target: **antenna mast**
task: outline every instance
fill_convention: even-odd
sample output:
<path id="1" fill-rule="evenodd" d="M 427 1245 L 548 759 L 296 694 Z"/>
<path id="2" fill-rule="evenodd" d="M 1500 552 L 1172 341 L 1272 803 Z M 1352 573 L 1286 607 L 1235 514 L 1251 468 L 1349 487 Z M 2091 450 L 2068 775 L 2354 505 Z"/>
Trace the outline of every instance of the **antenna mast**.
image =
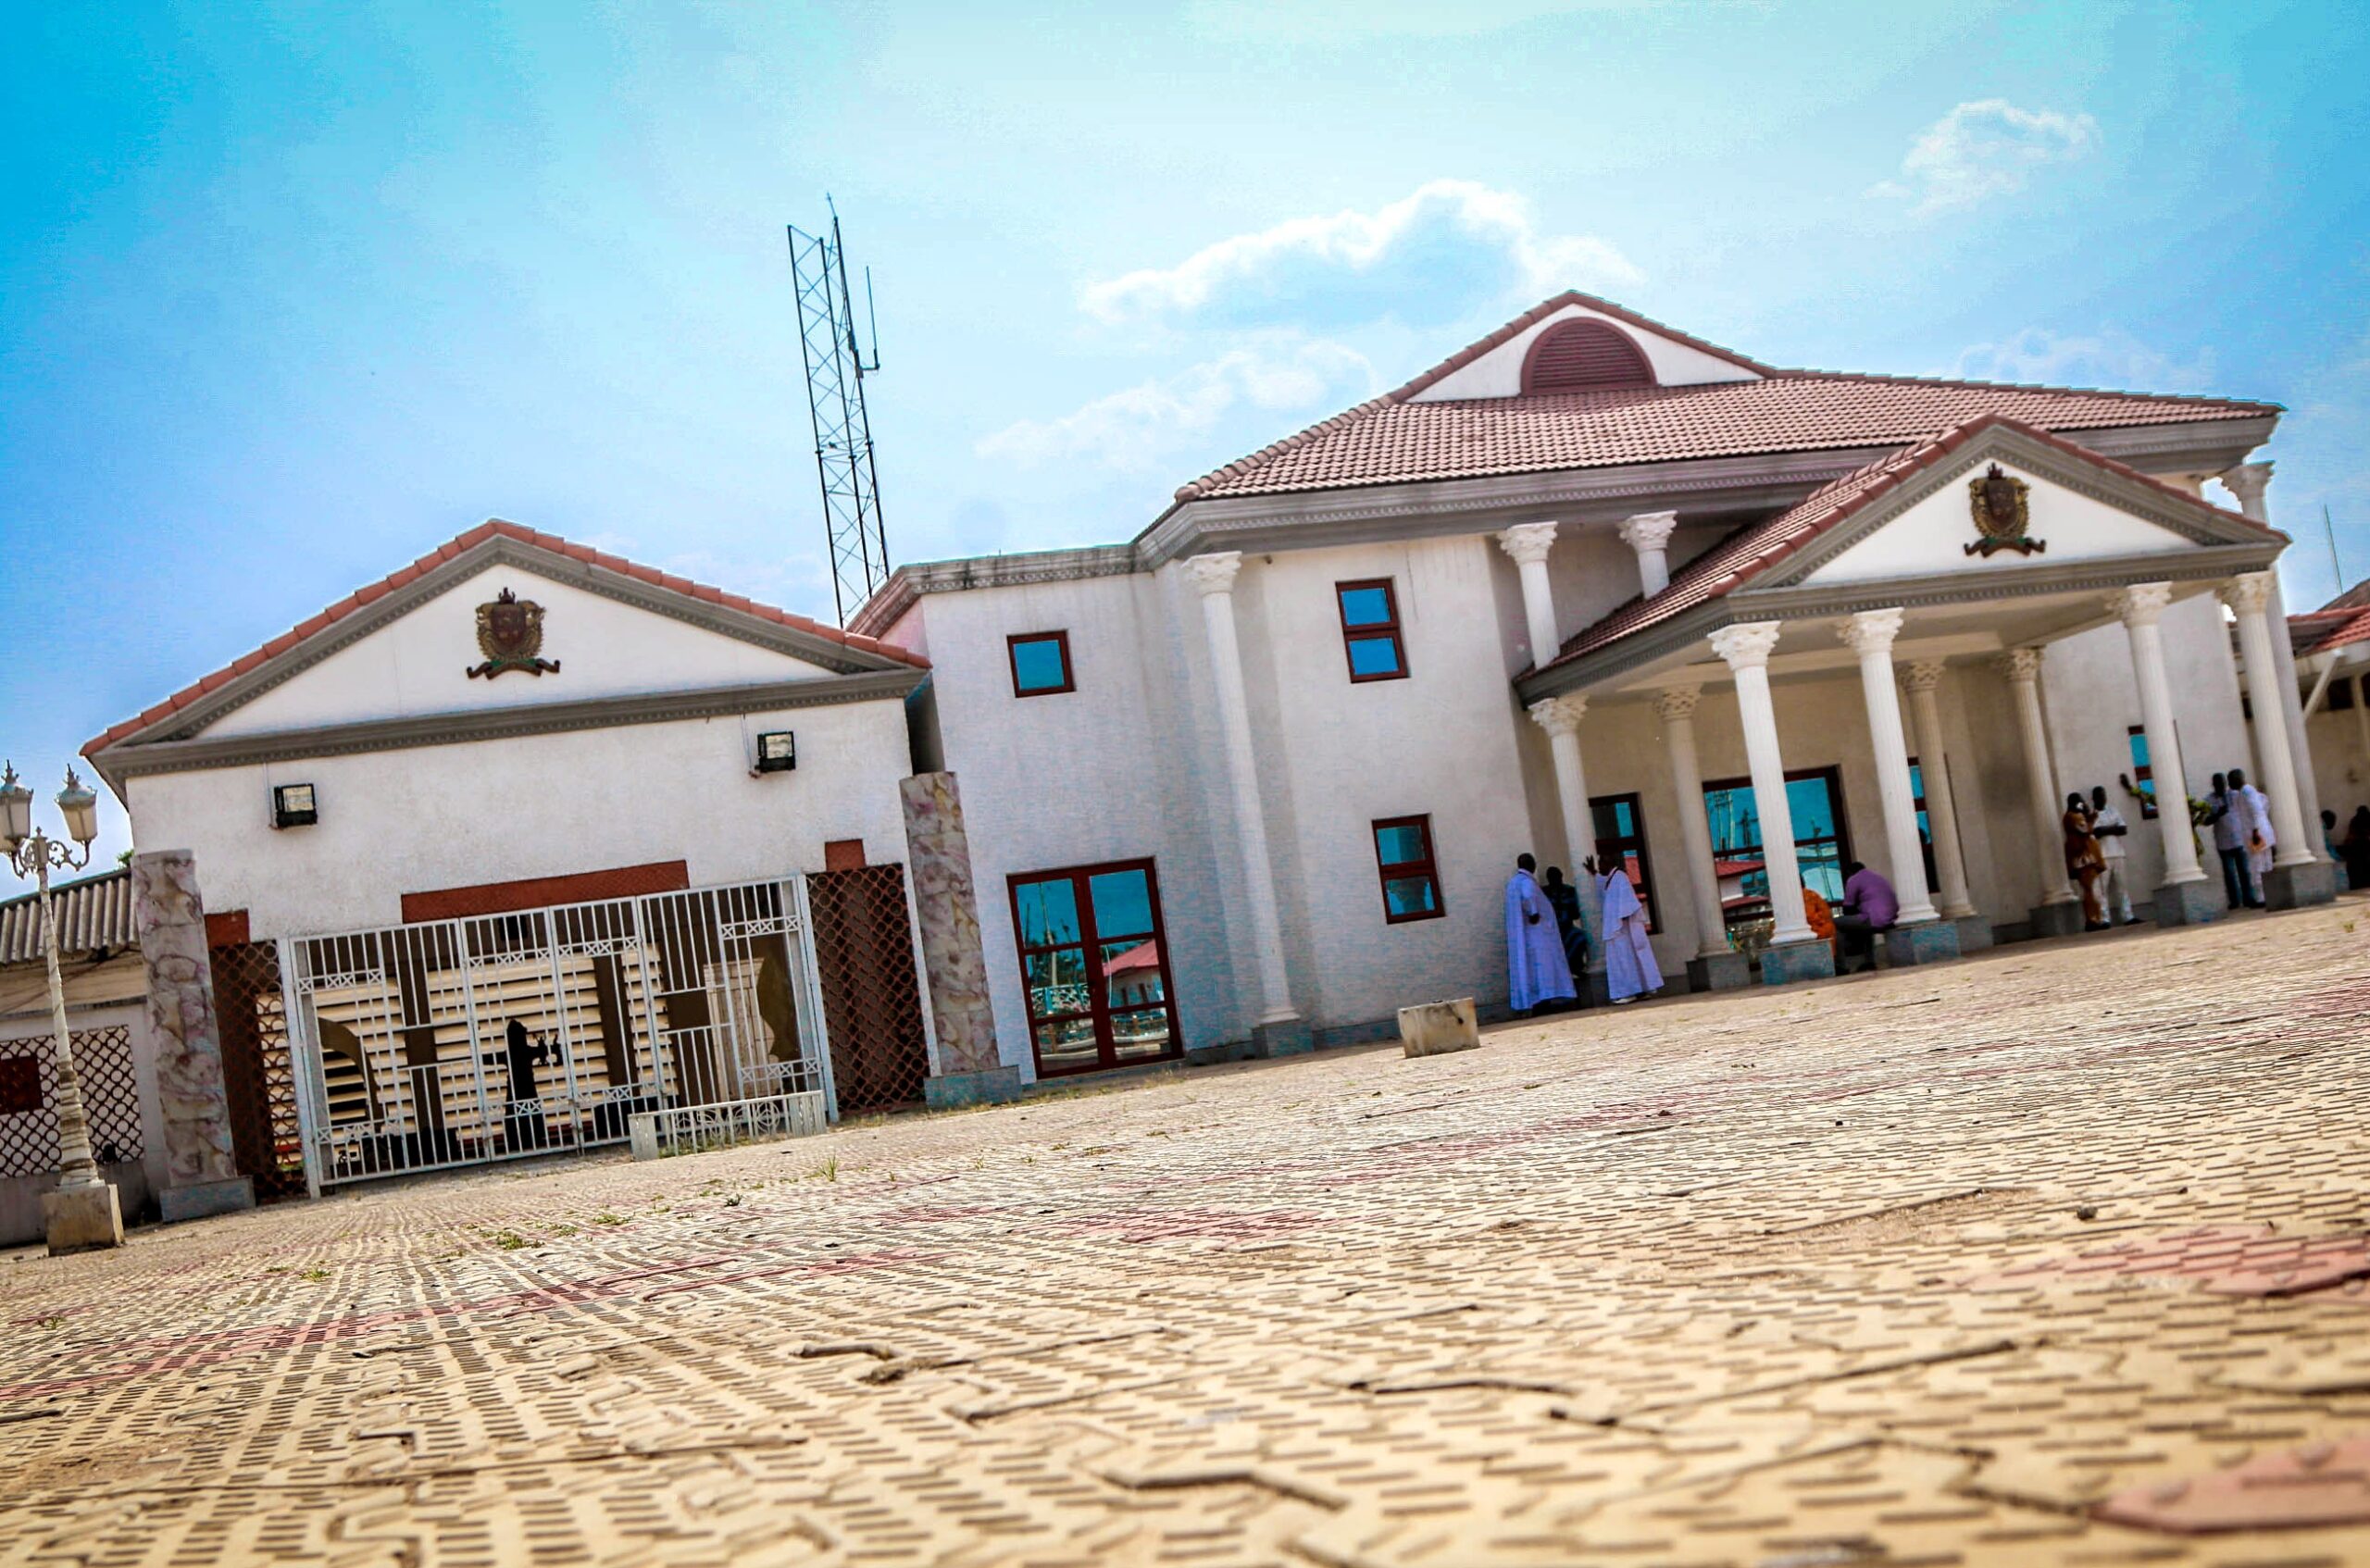
<path id="1" fill-rule="evenodd" d="M 873 350 L 868 363 L 858 344 L 839 219 L 827 196 L 831 215 L 829 236 L 788 229 L 800 325 L 800 332 L 833 580 L 836 613 L 842 626 L 887 580 L 889 566 L 863 378 L 879 368 L 876 321 L 868 320 Z M 866 269 L 868 318 L 871 305 L 871 280 Z"/>

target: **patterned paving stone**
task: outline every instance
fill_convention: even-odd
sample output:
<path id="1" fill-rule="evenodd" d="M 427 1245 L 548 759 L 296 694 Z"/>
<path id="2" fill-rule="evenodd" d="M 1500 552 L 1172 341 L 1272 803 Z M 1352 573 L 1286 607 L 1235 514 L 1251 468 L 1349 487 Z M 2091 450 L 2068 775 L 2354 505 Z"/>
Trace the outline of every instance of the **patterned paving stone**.
<path id="1" fill-rule="evenodd" d="M 2370 1558 L 2370 943 L 2358 898 L 2329 910 L 2027 950 L 1778 994 L 1695 999 L 1495 1029 L 1480 1051 L 1412 1061 L 1382 1048 L 1175 1073 L 1144 1082 L 640 1165 L 617 1157 L 454 1176 L 137 1235 L 119 1253 L 0 1258 L 0 1562 L 127 1568 L 264 1560 L 293 1564 L 1344 1564 L 2340 1563 Z"/>

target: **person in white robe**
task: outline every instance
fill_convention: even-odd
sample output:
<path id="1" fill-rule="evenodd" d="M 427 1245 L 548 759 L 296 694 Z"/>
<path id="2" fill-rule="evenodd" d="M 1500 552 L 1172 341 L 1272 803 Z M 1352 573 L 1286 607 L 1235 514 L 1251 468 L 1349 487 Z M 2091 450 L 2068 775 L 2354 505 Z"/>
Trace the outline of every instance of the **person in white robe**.
<path id="1" fill-rule="evenodd" d="M 2228 775 L 2230 792 L 2238 808 L 2239 842 L 2247 849 L 2249 867 L 2257 896 L 2260 900 L 2263 876 L 2271 868 L 2277 840 L 2270 817 L 2267 796 L 2247 781 L 2242 770 L 2233 768 Z"/>
<path id="2" fill-rule="evenodd" d="M 1611 1000 L 1617 1005 L 1659 991 L 1665 984 L 1649 940 L 1648 920 L 1625 865 L 1617 863 L 1600 872 L 1591 862 L 1590 869 L 1597 875 L 1600 887 L 1607 987 Z"/>
<path id="3" fill-rule="evenodd" d="M 1528 1014 L 1547 1002 L 1578 1000 L 1572 974 L 1557 931 L 1552 906 L 1535 877 L 1535 857 L 1524 852 L 1506 888 L 1505 902 L 1511 1005 L 1516 1014 Z"/>

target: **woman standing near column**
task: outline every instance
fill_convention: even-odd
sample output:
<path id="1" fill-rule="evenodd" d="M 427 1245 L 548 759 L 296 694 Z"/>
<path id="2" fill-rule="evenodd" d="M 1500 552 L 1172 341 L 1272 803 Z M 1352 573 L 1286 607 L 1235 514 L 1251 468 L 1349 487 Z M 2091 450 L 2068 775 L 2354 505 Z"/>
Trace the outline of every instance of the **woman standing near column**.
<path id="1" fill-rule="evenodd" d="M 2104 859 L 2091 828 L 2090 813 L 2081 793 L 2068 794 L 2066 807 L 2061 819 L 2066 873 L 2078 884 L 2087 931 L 2096 931 L 2107 928 L 2097 884 L 2104 870 Z"/>

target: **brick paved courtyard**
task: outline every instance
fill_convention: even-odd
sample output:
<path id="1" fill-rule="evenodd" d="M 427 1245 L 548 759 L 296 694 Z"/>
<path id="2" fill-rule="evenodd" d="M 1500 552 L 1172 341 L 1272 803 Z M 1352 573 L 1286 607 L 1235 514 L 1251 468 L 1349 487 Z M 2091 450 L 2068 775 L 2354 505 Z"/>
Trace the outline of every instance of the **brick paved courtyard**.
<path id="1" fill-rule="evenodd" d="M 2370 902 L 2073 944 L 1785 993 L 1696 1000 L 1497 1030 L 1480 1052 L 1412 1062 L 1381 1048 L 1176 1074 L 1149 1083 L 638 1165 L 616 1157 L 435 1181 L 141 1235 L 118 1254 L 0 1260 L 0 1562 L 635 1563 L 1384 1563 L 2370 1562 Z"/>

